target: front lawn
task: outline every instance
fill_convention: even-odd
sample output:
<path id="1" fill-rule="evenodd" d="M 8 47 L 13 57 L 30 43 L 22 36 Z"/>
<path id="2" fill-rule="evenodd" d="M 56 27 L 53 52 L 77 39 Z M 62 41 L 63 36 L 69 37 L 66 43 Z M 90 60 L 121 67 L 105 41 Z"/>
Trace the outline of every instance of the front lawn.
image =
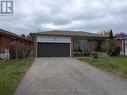
<path id="1" fill-rule="evenodd" d="M 17 59 L 15 60 L 11 60 L 7 62 L 0 61 L 0 95 L 13 95 L 18 85 L 26 72 L 32 64 L 33 60 L 31 59 Z"/>
<path id="2" fill-rule="evenodd" d="M 104 70 L 109 71 L 118 75 L 122 77 L 127 78 L 127 56 L 118 56 L 114 57 L 109 57 L 111 58 L 107 60 L 103 58 L 93 59 L 92 59 L 90 63 L 89 58 L 82 57 L 80 58 L 76 58 L 82 61 L 84 61 L 90 64 L 95 66 L 96 67 L 100 68 Z"/>

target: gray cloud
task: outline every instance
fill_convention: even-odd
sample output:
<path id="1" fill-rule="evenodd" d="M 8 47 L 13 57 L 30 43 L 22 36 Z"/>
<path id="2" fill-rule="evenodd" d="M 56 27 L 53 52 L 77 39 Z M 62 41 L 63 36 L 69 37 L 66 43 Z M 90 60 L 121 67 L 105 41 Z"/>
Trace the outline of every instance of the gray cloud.
<path id="1" fill-rule="evenodd" d="M 126 12 L 127 6 L 127 0 L 88 0 L 90 1 L 86 0 L 36 0 L 38 1 L 28 0 L 23 1 L 21 0 L 15 0 L 15 12 L 13 16 L 0 16 L 0 27 L 11 31 L 15 33 L 21 34 L 23 33 L 27 34 L 30 32 L 35 32 L 39 29 L 40 30 L 49 30 L 56 29 L 75 30 L 80 30 L 84 31 L 97 32 L 110 29 L 113 29 L 114 32 L 126 32 L 127 28 L 126 26 L 127 24 L 126 20 L 127 18 L 127 10 Z"/>

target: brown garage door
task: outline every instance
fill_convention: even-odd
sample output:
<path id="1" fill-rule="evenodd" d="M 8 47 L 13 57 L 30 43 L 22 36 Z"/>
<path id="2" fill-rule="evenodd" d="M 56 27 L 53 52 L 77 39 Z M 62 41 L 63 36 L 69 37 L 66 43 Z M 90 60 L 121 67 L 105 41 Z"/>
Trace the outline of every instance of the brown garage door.
<path id="1" fill-rule="evenodd" d="M 38 57 L 69 57 L 70 55 L 70 44 L 68 43 L 43 43 L 39 42 L 38 45 Z"/>

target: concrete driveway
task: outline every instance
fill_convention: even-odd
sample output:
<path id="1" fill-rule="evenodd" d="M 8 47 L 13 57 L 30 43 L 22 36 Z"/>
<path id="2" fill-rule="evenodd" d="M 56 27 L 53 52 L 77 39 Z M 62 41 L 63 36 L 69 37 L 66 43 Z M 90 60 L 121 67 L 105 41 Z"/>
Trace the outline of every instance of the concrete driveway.
<path id="1" fill-rule="evenodd" d="M 85 64 L 73 58 L 37 58 L 30 69 L 27 73 L 23 79 L 21 83 L 17 89 L 15 93 L 15 95 L 127 95 L 127 81 L 116 76 L 103 71 L 96 68 L 87 64 Z"/>

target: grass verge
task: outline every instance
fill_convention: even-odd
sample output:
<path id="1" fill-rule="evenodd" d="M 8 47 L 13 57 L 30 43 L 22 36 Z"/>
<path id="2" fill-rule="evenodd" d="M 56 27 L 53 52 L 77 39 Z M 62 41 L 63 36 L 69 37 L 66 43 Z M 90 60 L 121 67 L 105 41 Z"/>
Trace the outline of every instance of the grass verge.
<path id="1" fill-rule="evenodd" d="M 78 58 L 76 59 L 80 59 L 78 60 L 86 62 L 98 68 L 111 72 L 116 74 L 127 79 L 127 56 L 118 56 L 114 57 L 109 57 L 111 58 L 107 60 L 104 58 L 92 59 L 90 63 L 89 58 L 81 57 L 82 58 Z"/>
<path id="2" fill-rule="evenodd" d="M 0 95 L 13 95 L 15 90 L 16 90 L 17 87 L 24 75 L 29 68 L 32 64 L 33 63 L 33 59 L 18 59 L 14 60 L 11 60 L 6 62 L 0 61 Z"/>

